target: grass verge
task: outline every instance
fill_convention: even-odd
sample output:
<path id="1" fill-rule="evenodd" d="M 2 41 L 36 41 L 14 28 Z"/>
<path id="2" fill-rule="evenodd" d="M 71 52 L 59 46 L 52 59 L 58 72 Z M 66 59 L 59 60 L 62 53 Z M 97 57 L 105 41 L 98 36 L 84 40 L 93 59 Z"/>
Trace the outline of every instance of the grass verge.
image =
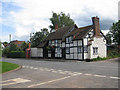
<path id="1" fill-rule="evenodd" d="M 5 62 L 0 62 L 0 67 L 3 67 L 1 68 L 0 69 L 0 73 L 9 72 L 7 71 L 13 70 L 19 67 L 19 66 L 20 65 L 11 63 Z"/>

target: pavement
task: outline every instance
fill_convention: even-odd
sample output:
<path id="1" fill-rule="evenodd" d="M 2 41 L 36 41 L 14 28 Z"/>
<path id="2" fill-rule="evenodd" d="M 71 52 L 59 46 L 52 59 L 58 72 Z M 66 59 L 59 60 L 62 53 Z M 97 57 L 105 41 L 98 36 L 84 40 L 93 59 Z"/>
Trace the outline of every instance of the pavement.
<path id="1" fill-rule="evenodd" d="M 120 79 L 120 77 L 118 77 L 118 68 L 120 65 L 118 65 L 119 61 L 118 59 L 104 60 L 106 61 L 91 62 L 75 61 L 73 62 L 69 61 L 65 62 L 57 61 L 47 61 L 36 59 L 38 60 L 30 59 L 18 59 L 6 58 L 2 58 L 2 61 L 14 63 L 21 65 L 23 67 L 19 70 L 15 71 L 5 74 L 2 75 L 2 82 L 0 85 L 3 88 L 118 88 L 118 82 Z"/>

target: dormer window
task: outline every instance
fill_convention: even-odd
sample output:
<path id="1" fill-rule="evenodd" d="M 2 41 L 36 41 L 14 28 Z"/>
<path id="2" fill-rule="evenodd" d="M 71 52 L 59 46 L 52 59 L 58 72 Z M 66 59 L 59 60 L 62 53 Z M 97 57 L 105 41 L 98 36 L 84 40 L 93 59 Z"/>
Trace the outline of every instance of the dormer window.
<path id="1" fill-rule="evenodd" d="M 53 44 L 52 43 L 51 39 L 50 41 L 49 39 L 49 45 Z"/>
<path id="2" fill-rule="evenodd" d="M 66 39 L 66 43 L 71 43 L 73 39 L 73 36 L 68 37 Z"/>

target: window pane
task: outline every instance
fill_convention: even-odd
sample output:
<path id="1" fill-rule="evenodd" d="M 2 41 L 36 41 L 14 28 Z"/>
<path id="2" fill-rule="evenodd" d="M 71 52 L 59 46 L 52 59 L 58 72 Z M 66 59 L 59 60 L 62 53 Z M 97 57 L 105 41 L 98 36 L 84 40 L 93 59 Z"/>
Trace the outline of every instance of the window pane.
<path id="1" fill-rule="evenodd" d="M 93 47 L 93 54 L 98 54 L 98 47 Z"/>
<path id="2" fill-rule="evenodd" d="M 66 53 L 70 53 L 70 48 L 66 48 Z"/>
<path id="3" fill-rule="evenodd" d="M 78 47 L 78 51 L 77 49 L 78 53 L 80 53 L 82 52 L 82 47 Z"/>

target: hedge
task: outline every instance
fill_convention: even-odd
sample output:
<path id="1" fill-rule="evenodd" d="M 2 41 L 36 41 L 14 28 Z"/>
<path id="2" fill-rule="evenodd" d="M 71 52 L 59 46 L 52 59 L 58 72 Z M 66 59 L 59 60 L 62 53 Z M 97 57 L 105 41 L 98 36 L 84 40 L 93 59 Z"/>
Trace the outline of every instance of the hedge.
<path id="1" fill-rule="evenodd" d="M 25 51 L 12 51 L 8 53 L 7 56 L 9 58 L 25 58 Z"/>

